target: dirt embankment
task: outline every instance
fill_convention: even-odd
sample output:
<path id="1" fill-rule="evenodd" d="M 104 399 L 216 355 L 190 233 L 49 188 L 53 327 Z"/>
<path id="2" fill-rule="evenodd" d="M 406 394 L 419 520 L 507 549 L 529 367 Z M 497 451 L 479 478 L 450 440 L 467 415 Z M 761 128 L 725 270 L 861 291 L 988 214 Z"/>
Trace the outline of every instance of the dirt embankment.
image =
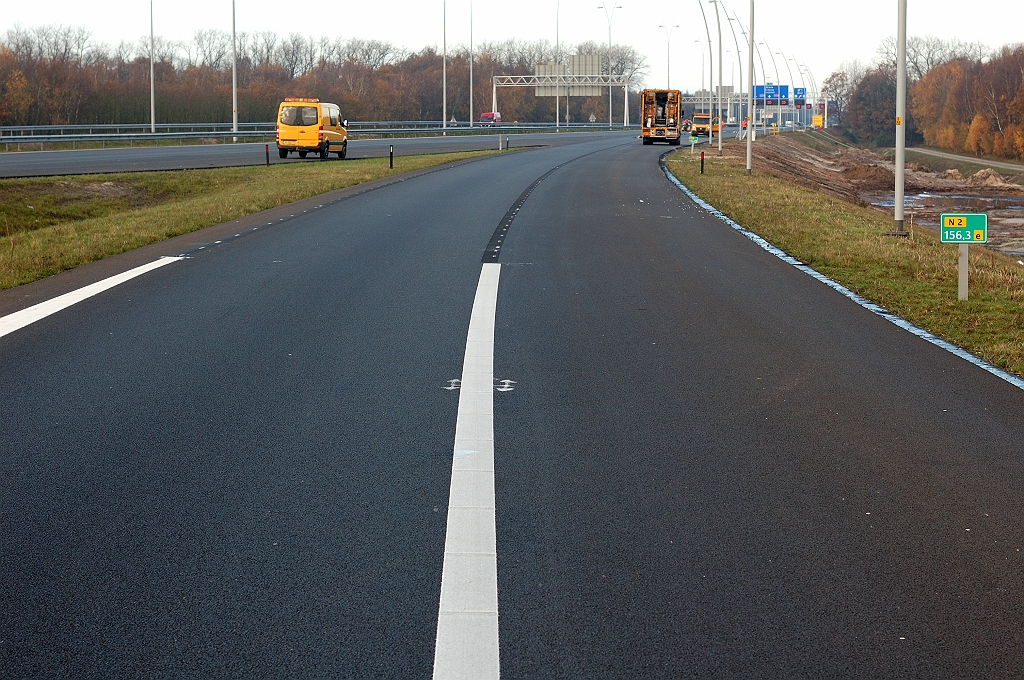
<path id="1" fill-rule="evenodd" d="M 1008 182 L 1004 176 L 989 167 L 965 178 L 957 169 L 936 173 L 923 165 L 908 162 L 905 173 L 905 216 L 909 224 L 937 230 L 941 212 L 986 212 L 989 216 L 989 247 L 1015 255 L 1024 255 L 1024 186 Z M 834 146 L 829 150 L 819 150 L 797 140 L 797 135 L 814 133 L 795 133 L 759 139 L 754 146 L 754 164 L 785 180 L 802 184 L 850 202 L 872 206 L 891 213 L 894 203 L 895 166 L 891 161 L 869 150 Z M 729 155 L 745 154 L 744 145 L 727 145 Z"/>

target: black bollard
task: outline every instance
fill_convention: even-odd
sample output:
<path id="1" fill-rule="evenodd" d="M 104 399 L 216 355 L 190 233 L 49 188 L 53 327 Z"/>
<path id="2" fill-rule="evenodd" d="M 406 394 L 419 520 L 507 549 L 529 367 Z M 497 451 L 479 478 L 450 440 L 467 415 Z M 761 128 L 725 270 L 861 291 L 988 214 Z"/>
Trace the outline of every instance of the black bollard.
<path id="1" fill-rule="evenodd" d="M 265 144 L 266 158 L 266 164 L 269 168 L 270 163 L 269 150 L 269 144 L 267 144 L 266 146 Z"/>
<path id="2" fill-rule="evenodd" d="M 391 146 L 390 144 L 389 159 L 389 166 L 392 170 L 393 169 L 394 165 L 394 148 L 393 143 Z"/>
<path id="3" fill-rule="evenodd" d="M 705 156 L 705 152 L 701 151 L 700 166 L 700 174 L 704 174 Z"/>

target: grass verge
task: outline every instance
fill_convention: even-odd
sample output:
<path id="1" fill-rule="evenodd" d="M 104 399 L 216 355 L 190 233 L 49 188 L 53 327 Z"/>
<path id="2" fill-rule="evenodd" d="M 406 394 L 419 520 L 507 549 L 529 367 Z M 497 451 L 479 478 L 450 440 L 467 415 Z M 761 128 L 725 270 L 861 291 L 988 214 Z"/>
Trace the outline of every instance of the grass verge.
<path id="1" fill-rule="evenodd" d="M 0 290 L 27 283 L 89 262 L 311 196 L 405 172 L 495 153 L 489 150 L 395 158 L 395 169 L 389 169 L 387 158 L 324 162 L 314 161 L 251 167 L 13 179 L 0 179 Z"/>
<path id="2" fill-rule="evenodd" d="M 957 245 L 940 243 L 937 234 L 919 227 L 906 240 L 885 235 L 892 227 L 891 218 L 868 208 L 853 205 L 765 173 L 745 174 L 745 165 L 737 148 L 734 157 L 707 156 L 705 175 L 700 175 L 698 158 L 677 152 L 666 159 L 669 170 L 692 191 L 740 224 L 839 283 L 925 329 L 1003 369 L 1022 377 L 1024 373 L 1024 268 L 1016 259 L 978 247 L 969 249 L 970 300 L 957 302 Z"/>

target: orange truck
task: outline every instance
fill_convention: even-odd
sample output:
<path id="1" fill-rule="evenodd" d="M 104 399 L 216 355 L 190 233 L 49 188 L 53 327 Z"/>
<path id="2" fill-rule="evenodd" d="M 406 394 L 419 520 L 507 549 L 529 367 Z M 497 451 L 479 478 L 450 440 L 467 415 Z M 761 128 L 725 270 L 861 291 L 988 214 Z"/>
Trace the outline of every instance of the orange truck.
<path id="1" fill-rule="evenodd" d="M 656 141 L 664 141 L 672 145 L 679 145 L 682 120 L 681 94 L 679 90 L 644 89 L 641 95 L 641 107 L 642 141 L 644 145 L 652 144 Z"/>

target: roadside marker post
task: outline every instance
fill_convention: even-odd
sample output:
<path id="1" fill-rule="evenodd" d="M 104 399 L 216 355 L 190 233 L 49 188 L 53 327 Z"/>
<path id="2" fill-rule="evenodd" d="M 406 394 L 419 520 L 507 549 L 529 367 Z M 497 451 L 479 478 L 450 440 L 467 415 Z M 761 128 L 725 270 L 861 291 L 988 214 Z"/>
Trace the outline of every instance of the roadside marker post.
<path id="1" fill-rule="evenodd" d="M 704 174 L 705 156 L 705 152 L 703 151 L 701 152 L 700 161 L 700 174 Z"/>
<path id="2" fill-rule="evenodd" d="M 970 243 L 982 244 L 987 242 L 987 214 L 983 213 L 977 214 L 952 214 L 942 213 L 940 217 L 940 243 L 959 243 L 958 278 L 958 301 L 968 301 L 968 256 Z"/>
<path id="3" fill-rule="evenodd" d="M 268 168 L 270 164 L 269 149 L 269 144 L 265 144 L 266 160 L 266 164 Z"/>
<path id="4" fill-rule="evenodd" d="M 393 163 L 394 155 L 394 148 L 393 144 L 389 146 L 389 168 L 392 169 L 394 168 L 394 161 Z"/>

